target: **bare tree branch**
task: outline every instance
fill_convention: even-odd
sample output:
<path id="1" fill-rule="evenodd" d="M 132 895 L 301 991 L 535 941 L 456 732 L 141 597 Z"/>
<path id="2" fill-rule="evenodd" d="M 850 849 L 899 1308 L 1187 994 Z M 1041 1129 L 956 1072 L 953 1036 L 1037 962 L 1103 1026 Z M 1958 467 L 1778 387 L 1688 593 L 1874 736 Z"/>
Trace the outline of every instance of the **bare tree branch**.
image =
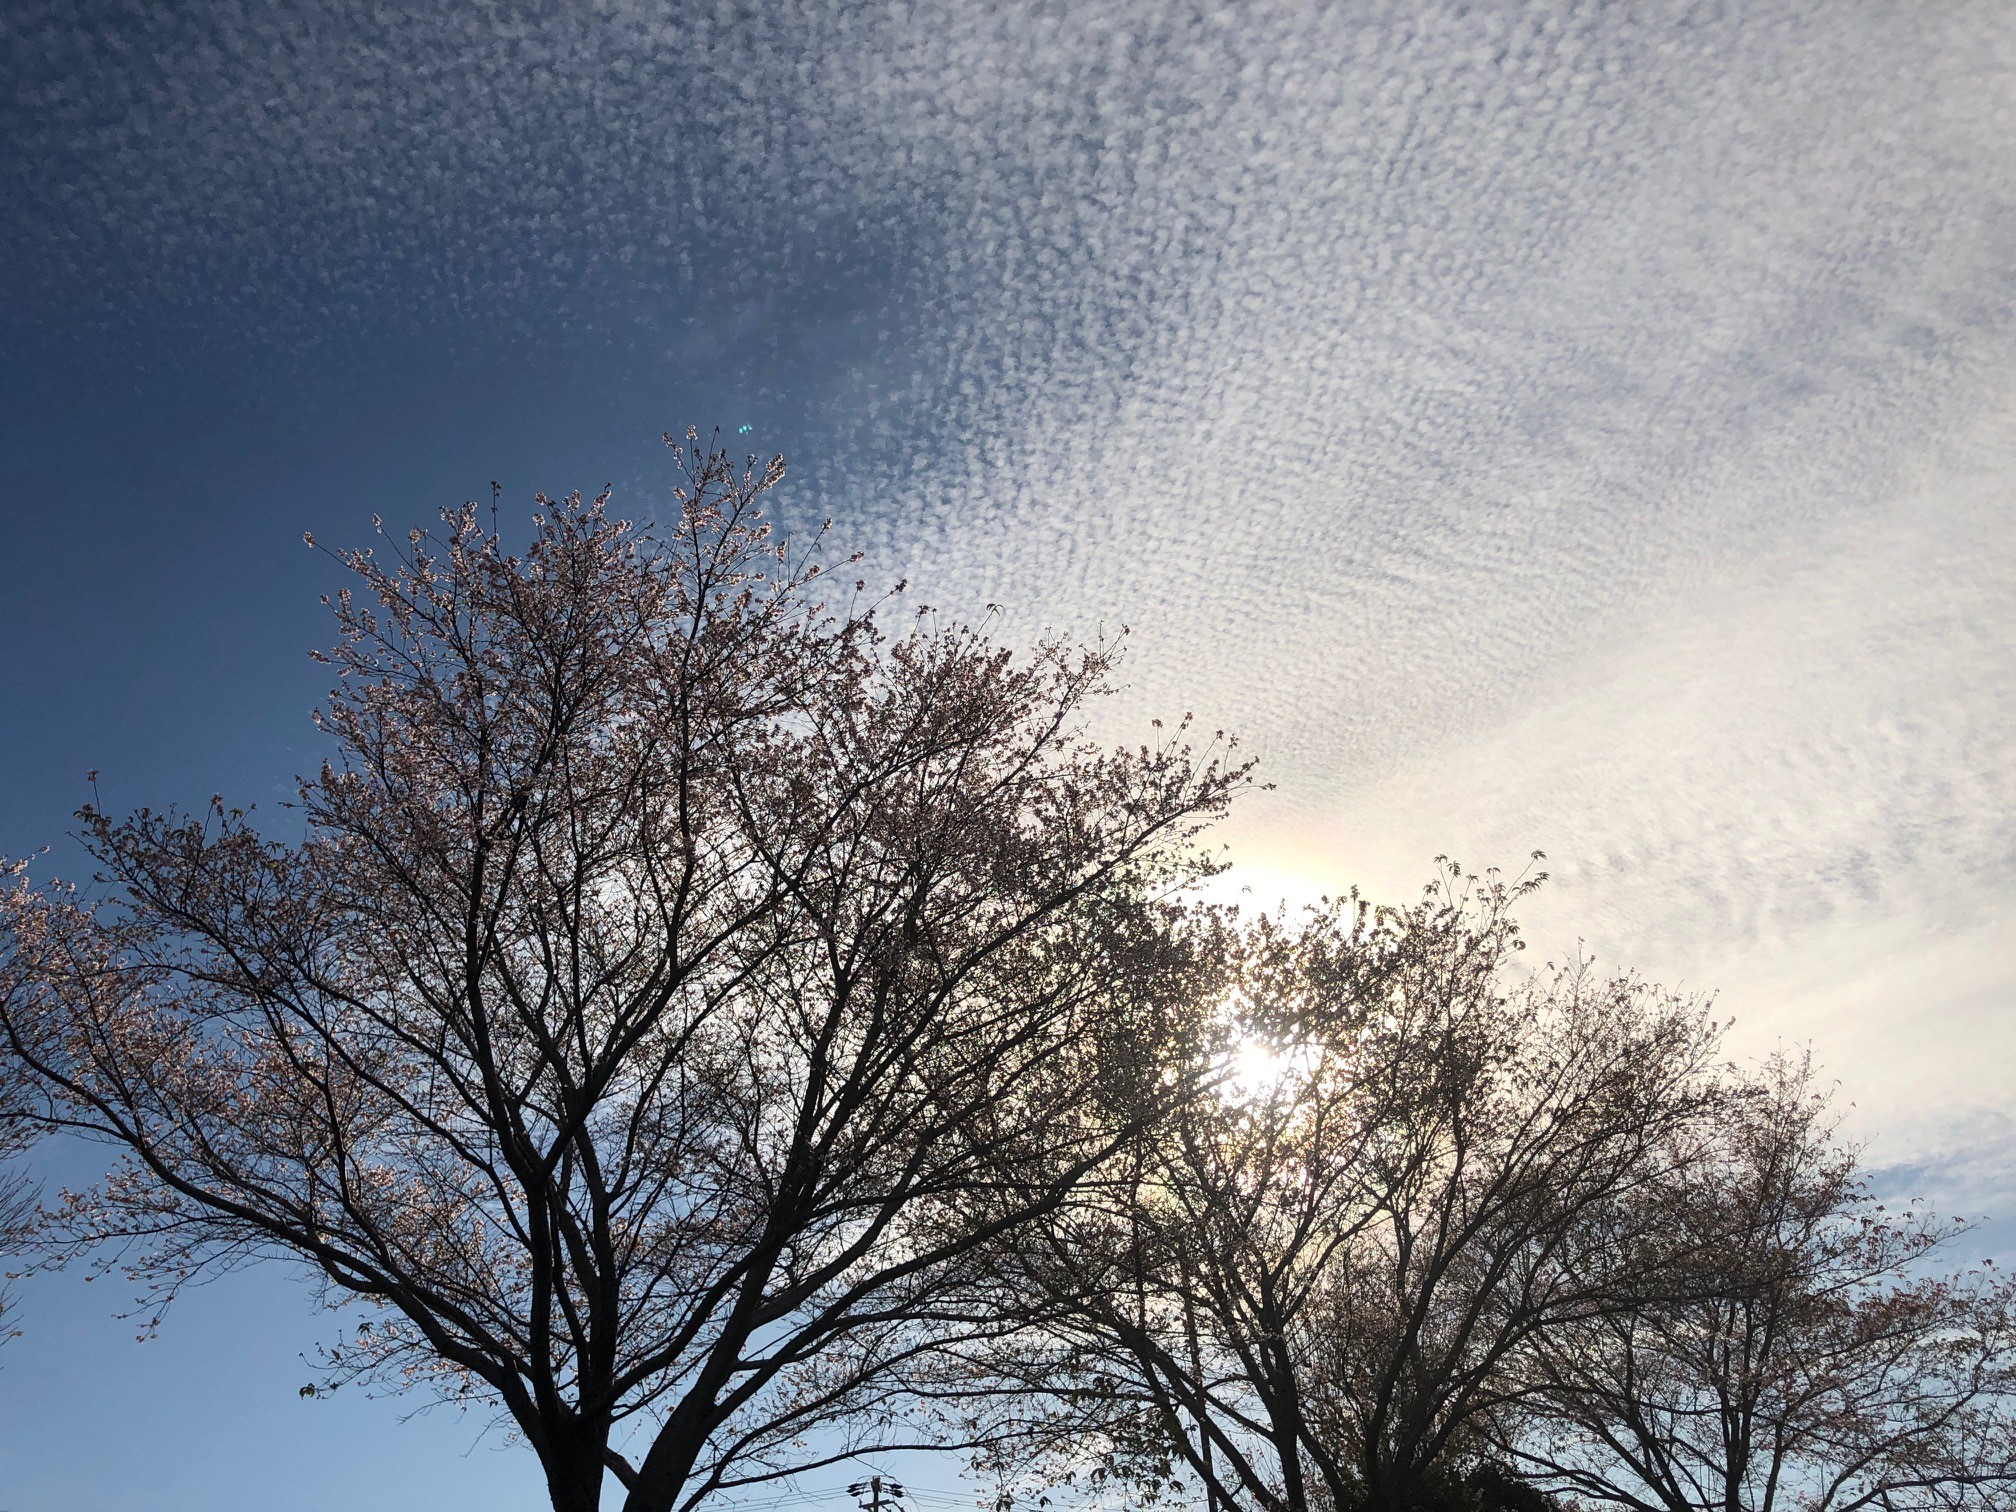
<path id="1" fill-rule="evenodd" d="M 363 592 L 337 595 L 336 690 L 319 718 L 338 754 L 301 788 L 306 838 L 275 844 L 219 800 L 201 814 L 82 815 L 110 895 L 13 885 L 5 894 L 4 1045 L 35 1091 L 37 1120 L 109 1141 L 122 1164 L 70 1210 L 56 1250 L 117 1250 L 166 1300 L 199 1270 L 277 1253 L 308 1263 L 332 1299 L 369 1310 L 328 1362 L 328 1385 L 360 1378 L 498 1406 L 539 1455 L 560 1512 L 596 1508 L 605 1472 L 623 1481 L 629 1512 L 670 1512 L 709 1488 L 799 1464 L 807 1421 L 878 1421 L 921 1355 L 947 1345 L 975 1254 L 1051 1212 L 1173 1095 L 1158 1055 L 1200 954 L 1194 921 L 1168 895 L 1212 869 L 1189 842 L 1247 777 L 1221 744 L 1193 753 L 1181 732 L 1130 752 L 1099 749 L 1078 733 L 1115 653 L 1048 642 L 1019 657 L 931 617 L 886 634 L 856 585 L 825 602 L 822 567 L 773 538 L 758 499 L 781 476 L 687 444 L 678 516 L 662 537 L 608 516 L 603 499 L 543 501 L 531 550 L 512 557 L 469 505 L 395 550 L 342 553 Z M 610 1451 L 619 1424 L 643 1447 L 634 1462 Z"/>

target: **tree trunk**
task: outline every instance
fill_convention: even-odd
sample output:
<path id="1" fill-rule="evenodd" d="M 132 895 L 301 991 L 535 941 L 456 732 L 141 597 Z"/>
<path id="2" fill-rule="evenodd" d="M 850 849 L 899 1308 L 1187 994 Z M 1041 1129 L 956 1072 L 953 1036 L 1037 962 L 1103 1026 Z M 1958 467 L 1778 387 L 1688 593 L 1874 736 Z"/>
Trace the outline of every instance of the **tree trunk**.
<path id="1" fill-rule="evenodd" d="M 629 1485 L 622 1512 L 670 1512 L 677 1503 L 706 1443 L 706 1432 L 694 1424 L 681 1423 L 677 1411 L 662 1429 L 638 1468 L 634 1484 Z"/>
<path id="2" fill-rule="evenodd" d="M 605 1468 L 602 1443 L 587 1443 L 588 1434 L 570 1436 L 572 1442 L 550 1443 L 540 1455 L 554 1512 L 599 1512 Z"/>
<path id="3" fill-rule="evenodd" d="M 581 1462 L 547 1469 L 547 1483 L 554 1512 L 600 1512 L 601 1492 L 604 1470 L 602 1464 Z"/>

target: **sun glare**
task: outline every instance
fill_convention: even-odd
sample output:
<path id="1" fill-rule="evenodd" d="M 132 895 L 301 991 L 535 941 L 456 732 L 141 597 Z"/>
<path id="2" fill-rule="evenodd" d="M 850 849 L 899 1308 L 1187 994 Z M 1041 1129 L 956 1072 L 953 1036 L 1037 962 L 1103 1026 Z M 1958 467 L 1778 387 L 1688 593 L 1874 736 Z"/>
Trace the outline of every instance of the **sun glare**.
<path id="1" fill-rule="evenodd" d="M 1306 1068 L 1309 1056 L 1305 1047 L 1281 1048 L 1256 1035 L 1248 1035 L 1230 1052 L 1227 1078 L 1223 1085 L 1225 1098 L 1236 1103 L 1261 1101 L 1275 1094 L 1294 1073 Z"/>

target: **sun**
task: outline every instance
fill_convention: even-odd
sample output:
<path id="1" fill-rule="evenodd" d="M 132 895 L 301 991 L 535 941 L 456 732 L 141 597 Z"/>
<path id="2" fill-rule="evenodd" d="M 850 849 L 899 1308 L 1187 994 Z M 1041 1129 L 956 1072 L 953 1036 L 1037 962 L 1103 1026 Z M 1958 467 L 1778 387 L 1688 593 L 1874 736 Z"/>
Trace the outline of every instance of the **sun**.
<path id="1" fill-rule="evenodd" d="M 1267 1100 L 1281 1091 L 1297 1075 L 1307 1070 L 1311 1051 L 1305 1046 L 1281 1046 L 1257 1034 L 1249 1034 L 1240 1039 L 1228 1054 L 1222 1094 L 1228 1101 L 1240 1104 Z"/>

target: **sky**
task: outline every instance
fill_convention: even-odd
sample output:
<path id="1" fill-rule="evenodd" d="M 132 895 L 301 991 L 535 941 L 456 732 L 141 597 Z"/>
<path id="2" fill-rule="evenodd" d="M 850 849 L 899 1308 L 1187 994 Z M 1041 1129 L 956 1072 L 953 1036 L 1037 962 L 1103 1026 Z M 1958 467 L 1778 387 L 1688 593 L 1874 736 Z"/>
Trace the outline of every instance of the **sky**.
<path id="1" fill-rule="evenodd" d="M 1807 1043 L 1835 1076 L 1885 1177 L 1963 1213 L 2016 1213 L 2016 135 L 2016 27 L 2001 0 L 1727 4 L 722 4 L 15 4 L 0 31 L 0 853 L 64 842 L 92 767 L 111 807 L 229 797 L 270 807 L 321 754 L 309 726 L 329 569 L 299 538 L 345 543 L 471 497 L 614 486 L 624 512 L 649 517 L 671 487 L 658 435 L 693 423 L 792 464 L 780 507 L 952 615 L 997 614 L 1005 637 L 1129 627 L 1128 691 L 1101 716 L 1114 739 L 1181 711 L 1237 733 L 1273 785 L 1227 823 L 1232 889 L 1258 906 L 1350 886 L 1405 899 L 1441 855 L 1516 870 L 1546 851 L 1529 937 L 1717 999 L 1742 1054 Z M 412 1403 L 298 1400 L 302 1353 L 327 1331 L 289 1277 L 265 1271 L 220 1280 L 140 1346 L 104 1282 L 46 1278 L 23 1293 L 28 1334 L 0 1353 L 0 1512 L 536 1507 L 522 1454 Z"/>

